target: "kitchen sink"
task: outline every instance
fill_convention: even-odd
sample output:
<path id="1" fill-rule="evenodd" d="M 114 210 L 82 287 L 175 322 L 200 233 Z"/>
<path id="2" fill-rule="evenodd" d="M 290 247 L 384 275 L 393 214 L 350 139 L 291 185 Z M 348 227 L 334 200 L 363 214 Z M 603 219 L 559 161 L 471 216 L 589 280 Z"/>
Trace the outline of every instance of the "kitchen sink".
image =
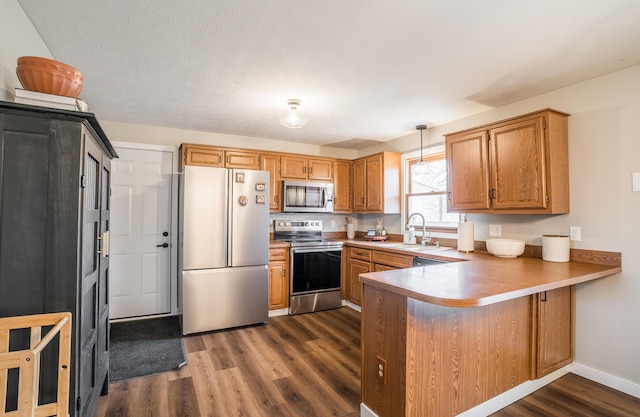
<path id="1" fill-rule="evenodd" d="M 407 244 L 400 242 L 397 243 L 381 243 L 379 247 L 380 249 L 387 248 L 401 249 L 403 250 L 419 252 L 429 252 L 445 250 L 452 249 L 447 247 L 432 245 L 427 245 L 423 246 L 418 244 Z"/>
<path id="2" fill-rule="evenodd" d="M 403 249 L 419 252 L 432 252 L 437 251 L 448 250 L 452 248 L 447 247 L 432 245 L 424 245 L 426 246 L 418 245 L 406 245 L 408 246 Z"/>

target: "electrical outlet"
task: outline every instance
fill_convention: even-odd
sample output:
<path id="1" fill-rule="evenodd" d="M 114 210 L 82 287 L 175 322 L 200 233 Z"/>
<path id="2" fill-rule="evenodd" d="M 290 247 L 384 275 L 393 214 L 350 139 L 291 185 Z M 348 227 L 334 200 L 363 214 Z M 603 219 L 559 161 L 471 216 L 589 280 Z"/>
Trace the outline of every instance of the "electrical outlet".
<path id="1" fill-rule="evenodd" d="M 581 239 L 581 228 L 572 226 L 571 228 L 570 226 L 570 240 L 573 241 L 580 241 Z"/>
<path id="2" fill-rule="evenodd" d="M 489 236 L 497 237 L 501 236 L 501 225 L 497 225 L 491 224 L 489 226 Z"/>
<path id="3" fill-rule="evenodd" d="M 386 384 L 387 365 L 385 360 L 378 356 L 376 356 L 376 379 L 383 383 L 381 384 Z"/>
<path id="4" fill-rule="evenodd" d="M 336 225 L 336 224 L 335 220 L 331 220 L 330 225 L 331 223 L 331 228 L 334 229 L 335 229 Z"/>

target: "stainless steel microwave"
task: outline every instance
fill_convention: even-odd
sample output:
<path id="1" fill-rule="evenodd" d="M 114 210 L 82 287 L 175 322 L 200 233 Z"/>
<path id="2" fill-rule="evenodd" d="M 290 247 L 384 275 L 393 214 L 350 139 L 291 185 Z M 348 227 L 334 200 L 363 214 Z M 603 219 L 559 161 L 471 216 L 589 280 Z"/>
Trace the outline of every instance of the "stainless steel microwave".
<path id="1" fill-rule="evenodd" d="M 321 213 L 333 213 L 334 185 L 330 183 L 301 181 L 284 181 L 283 204 L 283 212 L 299 212 L 308 213 L 312 212 Z"/>

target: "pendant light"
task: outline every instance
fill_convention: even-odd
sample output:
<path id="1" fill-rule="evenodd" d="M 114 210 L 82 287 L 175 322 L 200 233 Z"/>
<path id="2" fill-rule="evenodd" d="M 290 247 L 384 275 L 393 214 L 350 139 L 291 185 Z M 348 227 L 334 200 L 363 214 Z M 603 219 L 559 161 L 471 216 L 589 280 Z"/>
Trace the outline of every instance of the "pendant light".
<path id="1" fill-rule="evenodd" d="M 304 126 L 307 122 L 307 118 L 305 113 L 299 109 L 301 102 L 299 99 L 289 99 L 287 102 L 290 108 L 289 112 L 282 114 L 279 120 L 282 125 L 288 128 L 299 128 Z"/>
<path id="2" fill-rule="evenodd" d="M 420 161 L 415 164 L 413 168 L 416 175 L 422 175 L 426 174 L 428 170 L 428 166 L 427 162 L 423 160 L 423 143 L 422 132 L 428 127 L 425 125 L 417 125 L 415 129 L 420 130 Z"/>

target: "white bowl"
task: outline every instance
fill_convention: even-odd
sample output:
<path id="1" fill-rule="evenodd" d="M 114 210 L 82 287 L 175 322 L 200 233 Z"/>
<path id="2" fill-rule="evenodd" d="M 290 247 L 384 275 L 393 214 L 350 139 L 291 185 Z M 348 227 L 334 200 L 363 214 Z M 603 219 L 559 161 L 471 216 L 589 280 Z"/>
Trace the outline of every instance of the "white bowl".
<path id="1" fill-rule="evenodd" d="M 489 239 L 486 241 L 487 251 L 497 257 L 510 258 L 514 258 L 523 254 L 525 247 L 525 241 L 516 239 Z"/>

